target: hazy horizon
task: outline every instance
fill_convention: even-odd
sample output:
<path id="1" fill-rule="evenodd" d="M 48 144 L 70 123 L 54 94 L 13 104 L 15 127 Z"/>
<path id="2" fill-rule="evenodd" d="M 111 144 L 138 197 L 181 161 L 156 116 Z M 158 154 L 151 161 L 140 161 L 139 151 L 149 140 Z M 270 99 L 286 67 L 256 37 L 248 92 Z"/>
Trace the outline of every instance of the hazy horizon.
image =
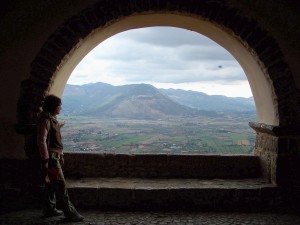
<path id="1" fill-rule="evenodd" d="M 94 82 L 83 84 L 67 84 L 70 85 L 74 85 L 79 86 L 90 85 L 100 83 L 102 83 L 110 85 L 117 87 L 126 85 L 130 85 L 145 84 L 151 85 L 158 89 L 172 89 L 177 90 L 189 91 L 198 92 L 206 94 L 210 96 L 219 95 L 217 94 L 208 94 L 201 91 L 193 90 L 186 90 L 179 88 L 170 88 L 166 87 L 166 88 L 165 87 L 161 88 L 155 87 L 154 85 L 146 83 L 138 83 L 126 84 L 116 85 L 103 82 L 99 81 L 100 82 Z M 235 97 L 250 98 L 252 98 L 253 97 L 252 95 L 248 97 L 238 96 Z M 225 96 L 227 97 L 232 97 L 230 96 Z M 226 95 L 222 95 L 224 96 Z"/>

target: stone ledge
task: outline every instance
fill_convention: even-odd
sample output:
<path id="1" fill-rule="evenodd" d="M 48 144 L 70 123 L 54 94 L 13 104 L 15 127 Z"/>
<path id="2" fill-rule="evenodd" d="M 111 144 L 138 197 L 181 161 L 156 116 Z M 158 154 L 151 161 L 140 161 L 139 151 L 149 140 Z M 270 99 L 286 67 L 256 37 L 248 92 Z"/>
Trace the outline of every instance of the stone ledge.
<path id="1" fill-rule="evenodd" d="M 66 181 L 68 188 L 105 188 L 128 189 L 143 189 L 147 190 L 170 189 L 234 189 L 245 189 L 268 188 L 274 188 L 277 186 L 270 183 L 265 179 L 260 178 L 256 179 L 185 179 L 181 178 L 175 179 L 166 179 L 132 178 L 117 177 L 111 178 L 100 178 L 84 177 L 86 178 L 76 179 L 68 178 Z"/>
<path id="2" fill-rule="evenodd" d="M 278 137 L 287 136 L 299 136 L 300 134 L 300 127 L 298 126 L 277 126 L 269 125 L 261 123 L 253 122 L 249 122 L 249 126 L 257 132 L 264 133 L 274 136 Z"/>
<path id="3" fill-rule="evenodd" d="M 250 179 L 230 180 L 214 179 L 210 180 L 190 179 L 145 179 L 111 178 L 107 179 L 103 178 L 85 178 L 78 180 L 67 180 L 68 189 L 72 200 L 75 204 L 81 207 L 107 209 L 164 210 L 215 210 L 224 209 L 237 211 L 242 210 L 250 211 L 261 210 L 269 210 L 280 205 L 282 200 L 279 189 L 275 186 L 262 179 Z"/>
<path id="4" fill-rule="evenodd" d="M 280 209 L 284 203 L 285 199 L 281 189 L 261 179 L 240 179 L 230 180 L 214 179 L 210 180 L 192 179 L 144 179 L 112 178 L 86 178 L 77 180 L 71 179 L 66 180 L 71 201 L 76 207 L 83 208 L 122 210 L 191 210 L 195 211 L 202 210 L 259 211 L 268 211 Z M 28 186 L 10 187 L 0 186 L 1 193 L 0 204 L 4 211 L 9 211 L 28 208 L 42 208 L 43 187 Z"/>
<path id="5" fill-rule="evenodd" d="M 265 211 L 275 211 L 282 212 L 283 209 L 287 210 L 290 205 L 292 211 L 294 205 L 299 204 L 300 198 L 298 197 L 291 199 L 287 196 L 286 190 L 268 182 L 266 179 L 155 179 L 123 178 L 117 177 L 115 178 L 87 178 L 75 180 L 71 178 L 67 180 L 68 189 L 72 200 L 76 205 L 87 208 L 108 209 L 143 210 L 185 210 L 202 211 L 211 210 L 260 212 Z M 295 197 L 300 191 L 294 190 Z"/>

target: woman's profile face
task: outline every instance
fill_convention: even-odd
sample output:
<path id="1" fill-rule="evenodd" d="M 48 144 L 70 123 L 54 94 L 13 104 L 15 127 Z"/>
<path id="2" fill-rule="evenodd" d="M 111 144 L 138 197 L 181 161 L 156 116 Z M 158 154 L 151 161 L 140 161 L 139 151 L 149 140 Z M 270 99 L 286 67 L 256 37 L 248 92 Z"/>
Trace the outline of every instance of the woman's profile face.
<path id="1" fill-rule="evenodd" d="M 53 115 L 57 115 L 60 114 L 61 108 L 62 108 L 60 104 L 59 106 L 56 107 L 51 114 Z"/>

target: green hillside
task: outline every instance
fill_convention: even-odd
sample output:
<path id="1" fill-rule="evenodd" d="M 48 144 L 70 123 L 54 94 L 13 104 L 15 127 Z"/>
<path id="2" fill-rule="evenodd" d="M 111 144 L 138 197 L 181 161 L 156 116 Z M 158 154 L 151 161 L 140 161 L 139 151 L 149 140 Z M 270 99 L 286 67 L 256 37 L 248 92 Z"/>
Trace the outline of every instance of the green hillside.
<path id="1" fill-rule="evenodd" d="M 216 116 L 216 113 L 204 110 L 198 110 L 180 104 L 172 100 L 166 95 L 162 94 L 159 90 L 152 86 L 147 84 L 137 84 L 120 86 L 116 86 L 100 83 L 92 84 L 79 86 L 71 85 L 67 85 L 63 97 L 63 113 L 69 115 L 93 116 L 115 118 L 113 117 L 133 119 L 163 119 L 172 116 L 185 116 L 185 117 L 201 115 L 206 116 Z"/>

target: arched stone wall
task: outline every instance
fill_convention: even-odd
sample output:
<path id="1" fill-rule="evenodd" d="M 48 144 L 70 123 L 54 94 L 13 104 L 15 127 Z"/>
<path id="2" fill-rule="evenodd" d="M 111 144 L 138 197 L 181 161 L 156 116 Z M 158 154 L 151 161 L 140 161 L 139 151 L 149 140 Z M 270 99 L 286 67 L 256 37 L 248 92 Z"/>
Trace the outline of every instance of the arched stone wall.
<path id="1" fill-rule="evenodd" d="M 90 49 L 92 45 L 84 50 L 80 49 L 98 31 L 104 36 L 98 40 L 104 40 L 110 36 L 124 30 L 140 26 L 163 25 L 164 21 L 159 20 L 153 21 L 141 20 L 146 23 L 135 24 L 127 23 L 121 23 L 135 16 L 155 16 L 148 18 L 155 19 L 159 15 L 172 17 L 177 19 L 164 25 L 170 25 L 192 29 L 185 24 L 185 18 L 208 24 L 212 27 L 216 27 L 225 38 L 234 40 L 235 45 L 230 47 L 227 42 L 223 43 L 221 39 L 208 32 L 207 35 L 229 49 L 232 54 L 237 56 L 247 75 L 254 94 L 256 104 L 260 113 L 261 122 L 271 126 L 266 128 L 260 124 L 252 125 L 258 133 L 256 148 L 265 166 L 265 174 L 273 176 L 272 180 L 276 180 L 277 168 L 277 155 L 280 148 L 280 140 L 287 142 L 286 138 L 282 140 L 277 133 L 272 131 L 274 126 L 288 130 L 290 126 L 300 124 L 299 110 L 300 101 L 299 92 L 295 86 L 290 69 L 275 39 L 254 20 L 240 14 L 239 10 L 228 5 L 223 1 L 168 0 L 152 1 L 141 0 L 133 1 L 100 1 L 70 18 L 49 37 L 31 65 L 31 73 L 29 79 L 22 82 L 17 114 L 19 125 L 34 124 L 43 98 L 48 93 L 56 93 L 61 94 L 70 70 Z M 250 59 L 255 62 L 243 62 L 243 56 L 239 57 L 239 51 L 234 51 L 235 46 L 239 46 L 239 49 L 244 49 L 248 55 L 245 60 Z M 299 149 L 297 140 L 293 148 Z M 74 63 L 69 68 L 65 65 Z M 253 65 L 259 68 L 253 70 Z M 288 134 L 283 130 L 284 136 Z M 113 26 L 117 24 L 121 26 Z"/>
<path id="2" fill-rule="evenodd" d="M 100 29 L 107 29 L 102 32 L 104 39 L 116 33 L 128 29 L 135 27 L 131 24 L 123 24 L 123 30 L 118 27 L 108 30 L 109 27 L 127 17 L 136 14 L 147 15 L 157 12 L 162 14 L 179 15 L 199 20 L 199 23 L 204 21 L 218 27 L 222 31 L 235 39 L 236 46 L 239 42 L 248 52 L 260 67 L 260 72 L 253 81 L 248 77 L 253 92 L 257 107 L 260 122 L 272 125 L 289 125 L 294 123 L 299 120 L 295 112 L 296 107 L 292 108 L 297 102 L 290 100 L 298 95 L 288 66 L 285 61 L 281 52 L 274 39 L 254 21 L 239 14 L 237 10 L 230 8 L 224 4 L 217 1 L 195 2 L 197 1 L 159 1 L 151 3 L 144 1 L 125 3 L 116 2 L 109 3 L 104 1 L 84 10 L 78 15 L 71 18 L 56 31 L 47 41 L 34 61 L 32 62 L 30 78 L 22 83 L 22 91 L 18 107 L 18 118 L 19 124 L 30 124 L 35 122 L 37 112 L 44 95 L 49 92 L 53 92 L 53 83 L 57 90 L 60 96 L 66 81 L 60 82 L 56 80 L 63 79 L 61 74 L 71 72 L 69 71 L 61 71 L 70 58 L 72 58 L 77 49 L 81 47 L 84 40 L 88 39 L 91 34 Z M 245 60 L 243 68 L 248 75 L 247 70 L 251 70 L 253 66 L 249 60 Z M 181 27 L 187 24 L 181 23 L 180 18 L 176 21 L 171 20 L 175 26 Z M 164 24 L 164 21 L 158 20 L 148 25 L 159 25 Z M 233 46 L 230 52 L 234 55 L 234 50 L 235 46 Z M 231 46 L 227 42 L 223 46 L 227 44 L 227 48 Z M 222 44 L 220 37 L 218 43 Z M 259 71 L 255 69 L 252 74 Z M 147 22 L 142 26 L 147 26 Z M 216 35 L 214 39 L 219 39 Z M 236 50 L 236 55 L 240 52 Z M 265 106 L 265 110 L 261 109 Z"/>

